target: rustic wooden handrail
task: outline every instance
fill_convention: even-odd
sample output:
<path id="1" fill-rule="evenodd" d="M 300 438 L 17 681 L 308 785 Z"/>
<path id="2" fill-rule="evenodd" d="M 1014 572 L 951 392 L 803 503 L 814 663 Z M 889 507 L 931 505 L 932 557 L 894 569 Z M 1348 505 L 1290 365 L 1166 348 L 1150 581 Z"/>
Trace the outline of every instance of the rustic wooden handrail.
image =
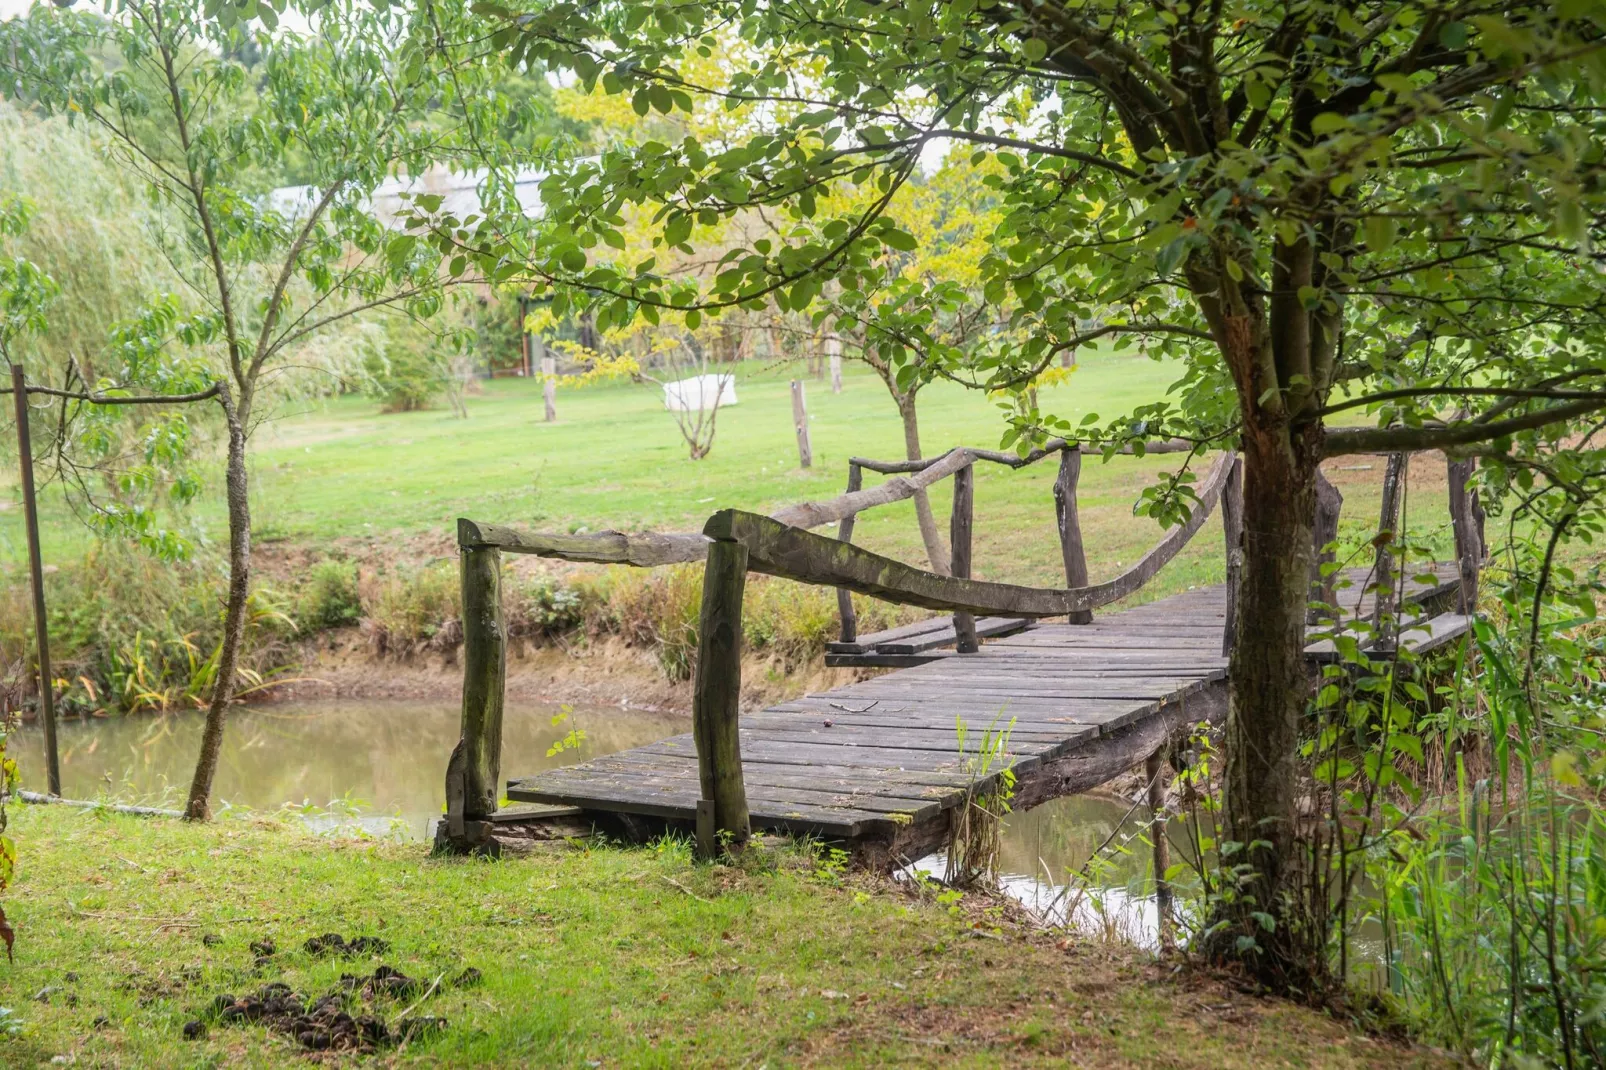
<path id="1" fill-rule="evenodd" d="M 1057 452 L 1103 455 L 1103 448 L 1055 437 L 1024 455 L 971 447 L 957 447 L 968 451 L 971 461 L 986 461 L 1017 469 L 1028 466 Z M 856 457 L 850 459 L 850 464 L 882 474 L 917 473 L 941 461 L 953 451 L 935 457 L 900 461 L 885 461 Z M 1180 438 L 1143 443 L 1143 454 L 1164 454 L 1195 451 L 1199 444 Z M 1115 452 L 1120 455 L 1134 455 L 1138 448 L 1128 444 Z"/>
<path id="2" fill-rule="evenodd" d="M 895 603 L 922 606 L 940 611 L 1027 617 L 1060 616 L 1109 604 L 1138 590 L 1183 548 L 1213 511 L 1237 457 L 1229 451 L 1218 460 L 1196 492 L 1198 499 L 1188 520 L 1166 534 L 1137 564 L 1108 582 L 1071 589 L 1038 588 L 938 575 L 846 543 L 783 524 L 773 518 L 737 510 L 722 510 L 709 519 L 703 533 L 712 540 L 741 542 L 748 550 L 748 569 L 805 583 L 839 587 Z"/>
<path id="3" fill-rule="evenodd" d="M 817 502 L 804 502 L 782 507 L 769 515 L 778 522 L 807 530 L 835 522 L 845 522 L 868 509 L 905 500 L 980 460 L 1019 468 L 1067 448 L 1065 440 L 1055 439 L 1024 457 L 971 447 L 958 447 L 938 457 L 912 462 L 851 461 L 849 491 L 835 498 Z M 579 562 L 654 567 L 703 560 L 707 551 L 707 537 L 698 533 L 627 533 L 612 530 L 580 534 L 528 532 L 518 528 L 459 520 L 459 544 L 466 547 L 491 548 Z M 883 472 L 908 472 L 867 490 L 851 479 L 853 469 Z M 1193 448 L 1193 443 L 1173 440 L 1148 445 L 1147 452 L 1177 452 Z M 1083 446 L 1081 452 L 1100 452 Z"/>

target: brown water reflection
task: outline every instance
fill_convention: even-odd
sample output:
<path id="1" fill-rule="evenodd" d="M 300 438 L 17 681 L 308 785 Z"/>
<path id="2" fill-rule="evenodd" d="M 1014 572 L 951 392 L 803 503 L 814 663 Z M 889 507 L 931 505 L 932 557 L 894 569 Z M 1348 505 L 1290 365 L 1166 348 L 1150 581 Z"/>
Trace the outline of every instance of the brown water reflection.
<path id="1" fill-rule="evenodd" d="M 275 808 L 286 803 L 324 806 L 337 801 L 353 803 L 377 818 L 398 817 L 412 837 L 425 835 L 427 822 L 441 813 L 445 762 L 458 737 L 460 712 L 455 702 L 338 701 L 248 706 L 231 712 L 216 784 L 217 800 L 251 808 Z M 59 730 L 64 795 L 73 798 L 112 798 L 123 801 L 180 803 L 189 784 L 204 718 L 199 711 L 64 722 Z M 510 775 L 523 775 L 645 744 L 689 730 L 688 716 L 609 707 L 574 708 L 567 723 L 553 725 L 559 706 L 512 703 L 504 716 L 503 770 Z M 28 728 L 12 738 L 26 789 L 45 791 L 42 731 Z M 547 757 L 547 749 L 568 732 L 572 724 L 585 732 L 580 750 Z"/>

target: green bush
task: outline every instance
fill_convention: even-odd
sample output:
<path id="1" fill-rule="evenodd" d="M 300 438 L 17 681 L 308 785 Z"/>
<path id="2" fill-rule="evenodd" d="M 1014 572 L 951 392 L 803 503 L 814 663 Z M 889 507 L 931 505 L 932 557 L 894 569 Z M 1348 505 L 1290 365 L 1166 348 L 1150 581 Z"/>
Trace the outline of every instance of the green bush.
<path id="1" fill-rule="evenodd" d="M 327 559 L 319 562 L 310 569 L 297 597 L 295 618 L 300 632 L 307 633 L 355 624 L 363 615 L 356 568 L 352 563 Z"/>
<path id="2" fill-rule="evenodd" d="M 391 571 L 375 576 L 364 593 L 363 603 L 365 620 L 372 644 L 378 653 L 407 653 L 419 645 L 448 649 L 460 641 L 461 631 L 455 625 L 459 616 L 460 591 L 458 574 L 455 564 L 440 562 L 428 566 Z"/>
<path id="3" fill-rule="evenodd" d="M 415 411 L 426 408 L 445 392 L 451 375 L 448 349 L 425 327 L 410 320 L 392 317 L 386 323 L 380 348 L 367 354 L 363 361 L 364 391 L 381 402 L 382 409 L 387 412 Z"/>

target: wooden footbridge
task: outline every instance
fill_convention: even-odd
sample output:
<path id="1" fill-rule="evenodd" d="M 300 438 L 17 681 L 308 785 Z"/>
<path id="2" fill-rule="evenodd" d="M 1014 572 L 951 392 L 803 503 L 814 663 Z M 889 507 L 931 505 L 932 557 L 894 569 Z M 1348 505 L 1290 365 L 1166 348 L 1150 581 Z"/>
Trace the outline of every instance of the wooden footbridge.
<path id="1" fill-rule="evenodd" d="M 1081 450 L 1058 441 L 1024 458 L 964 448 L 924 462 L 852 461 L 848 493 L 832 501 L 791 507 L 766 517 L 730 509 L 713 514 L 701 535 L 546 535 L 460 520 L 465 640 L 464 732 L 447 768 L 448 815 L 436 835 L 442 847 L 493 850 L 507 825 L 582 824 L 639 836 L 674 826 L 695 832 L 704 851 L 722 833 L 742 840 L 755 827 L 847 841 L 871 864 L 917 858 L 944 842 L 953 810 L 1007 766 L 1015 772 L 1016 809 L 1086 790 L 1147 759 L 1192 726 L 1224 717 L 1240 540 L 1240 461 L 1224 453 L 1198 485 L 1192 512 L 1132 568 L 1104 584 L 1089 584 L 1074 504 Z M 499 813 L 504 634 L 501 624 L 499 554 L 504 551 L 643 566 L 706 560 L 691 734 L 505 783 L 507 799 L 549 806 L 547 810 Z M 1349 629 L 1363 644 L 1432 648 L 1465 633 L 1482 551 L 1474 500 L 1453 495 L 1458 562 L 1420 570 L 1396 588 L 1369 581 L 1391 568 L 1313 573 L 1313 633 L 1312 665 L 1332 656 L 1334 635 Z M 750 570 L 839 589 L 843 635 L 828 646 L 827 664 L 897 670 L 745 715 L 738 713 L 742 593 Z M 1017 467 L 1059 453 L 1056 501 L 1067 588 L 1031 588 L 969 579 L 972 473 L 978 460 Z M 951 576 L 916 568 L 851 545 L 852 519 L 866 508 L 906 498 L 948 476 L 955 478 Z M 1137 591 L 1177 554 L 1218 507 L 1223 515 L 1229 581 L 1094 618 L 1093 612 Z M 858 636 L 850 592 L 952 614 L 873 635 Z M 1315 540 L 1325 548 L 1337 531 L 1336 489 L 1326 486 Z M 1382 525 L 1390 529 L 1403 465 L 1390 461 Z M 864 469 L 891 475 L 879 488 L 861 489 Z M 836 539 L 807 530 L 836 521 Z M 1464 490 L 1467 473 L 1452 465 L 1452 484 Z"/>

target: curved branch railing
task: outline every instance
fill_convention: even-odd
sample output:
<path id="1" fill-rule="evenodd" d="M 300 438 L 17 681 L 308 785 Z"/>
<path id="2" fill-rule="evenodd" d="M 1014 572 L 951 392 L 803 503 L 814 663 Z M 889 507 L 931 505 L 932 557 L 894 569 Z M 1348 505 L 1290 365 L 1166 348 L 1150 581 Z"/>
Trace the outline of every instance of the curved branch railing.
<path id="1" fill-rule="evenodd" d="M 721 510 L 710 519 L 703 532 L 711 541 L 740 543 L 747 555 L 747 569 L 813 585 L 835 586 L 894 603 L 920 606 L 941 611 L 1039 618 L 1066 615 L 1107 605 L 1136 592 L 1185 546 L 1213 512 L 1238 458 L 1230 451 L 1219 458 L 1197 491 L 1198 499 L 1187 522 L 1171 530 L 1131 568 L 1105 583 L 1076 588 L 1040 588 L 944 576 L 757 514 L 736 510 Z"/>

